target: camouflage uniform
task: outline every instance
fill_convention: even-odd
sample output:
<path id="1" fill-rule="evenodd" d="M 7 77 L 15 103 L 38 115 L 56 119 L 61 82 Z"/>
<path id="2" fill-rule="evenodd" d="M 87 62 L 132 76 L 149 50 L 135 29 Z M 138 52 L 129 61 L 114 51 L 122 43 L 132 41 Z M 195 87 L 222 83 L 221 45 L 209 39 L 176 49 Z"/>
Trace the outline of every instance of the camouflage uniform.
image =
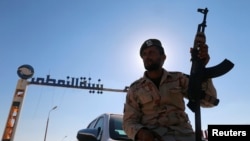
<path id="1" fill-rule="evenodd" d="M 144 75 L 143 77 L 132 83 L 127 94 L 126 101 L 124 106 L 124 110 L 123 127 L 128 137 L 135 140 L 135 136 L 140 128 L 147 128 L 158 133 L 166 141 L 174 141 L 178 140 L 189 141 L 195 141 L 195 135 L 189 120 L 188 116 L 185 112 L 185 108 L 184 97 L 187 98 L 188 81 L 188 77 L 180 72 L 167 72 L 165 69 L 158 89 L 152 81 Z M 209 79 L 201 85 L 206 94 L 212 96 L 217 97 L 216 91 L 212 83 L 211 79 Z M 201 102 L 201 106 L 208 107 L 214 106 L 208 102 L 204 100 Z"/>

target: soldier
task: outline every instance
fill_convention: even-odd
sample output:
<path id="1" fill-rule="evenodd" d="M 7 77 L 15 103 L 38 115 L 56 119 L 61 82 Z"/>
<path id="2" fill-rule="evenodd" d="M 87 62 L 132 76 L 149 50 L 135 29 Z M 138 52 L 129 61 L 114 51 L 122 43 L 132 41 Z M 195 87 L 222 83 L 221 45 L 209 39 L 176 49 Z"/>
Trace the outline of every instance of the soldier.
<path id="1" fill-rule="evenodd" d="M 166 70 L 162 67 L 166 58 L 163 46 L 158 39 L 147 39 L 142 45 L 140 49 L 140 55 L 143 61 L 146 70 L 143 77 L 132 83 L 127 93 L 124 109 L 123 127 L 128 137 L 134 140 L 145 141 L 155 141 L 155 139 L 159 141 L 195 141 L 195 134 L 189 120 L 188 116 L 185 112 L 185 107 L 184 98 L 187 98 L 187 92 L 189 79 L 188 76 L 180 72 L 171 72 Z M 205 35 L 202 33 L 197 33 L 195 40 L 195 45 L 199 42 L 200 50 L 198 57 L 204 60 L 204 65 L 206 65 L 210 58 L 208 52 L 208 47 L 205 42 Z M 211 79 L 206 79 L 202 84 L 202 88 L 206 94 L 217 98 L 216 90 Z M 214 105 L 206 99 L 201 99 L 201 107 L 213 107 Z M 192 51 L 193 47 L 189 50 Z"/>

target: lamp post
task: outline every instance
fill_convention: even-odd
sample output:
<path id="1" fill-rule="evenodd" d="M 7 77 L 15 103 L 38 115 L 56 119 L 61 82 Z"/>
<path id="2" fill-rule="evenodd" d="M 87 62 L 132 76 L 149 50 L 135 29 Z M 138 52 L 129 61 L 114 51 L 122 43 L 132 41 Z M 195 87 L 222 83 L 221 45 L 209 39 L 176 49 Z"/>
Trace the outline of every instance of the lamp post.
<path id="1" fill-rule="evenodd" d="M 47 132 L 48 128 L 49 120 L 50 112 L 56 109 L 57 107 L 58 106 L 54 106 L 49 112 L 47 120 L 45 132 L 44 141 L 46 141 Z"/>

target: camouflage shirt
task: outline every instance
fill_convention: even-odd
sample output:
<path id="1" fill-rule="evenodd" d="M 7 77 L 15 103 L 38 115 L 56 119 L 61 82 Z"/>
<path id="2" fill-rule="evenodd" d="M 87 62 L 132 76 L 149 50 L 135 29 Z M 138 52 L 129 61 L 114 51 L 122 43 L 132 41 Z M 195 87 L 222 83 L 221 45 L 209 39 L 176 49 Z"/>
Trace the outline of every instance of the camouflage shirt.
<path id="1" fill-rule="evenodd" d="M 185 105 L 184 98 L 187 98 L 188 80 L 189 80 L 187 76 L 180 72 L 167 72 L 165 69 L 158 88 L 156 86 L 150 79 L 146 77 L 145 72 L 143 77 L 132 83 L 127 93 L 126 100 L 124 107 L 123 127 L 125 131 L 129 138 L 135 139 L 135 136 L 140 128 L 147 128 L 153 130 L 162 136 L 169 133 L 184 134 L 193 134 L 194 132 L 192 128 L 187 115 L 185 112 Z M 201 85 L 206 94 L 215 97 L 217 97 L 216 91 L 214 87 L 211 79 L 209 79 Z M 205 100 L 201 100 L 201 106 L 208 107 L 214 106 Z"/>

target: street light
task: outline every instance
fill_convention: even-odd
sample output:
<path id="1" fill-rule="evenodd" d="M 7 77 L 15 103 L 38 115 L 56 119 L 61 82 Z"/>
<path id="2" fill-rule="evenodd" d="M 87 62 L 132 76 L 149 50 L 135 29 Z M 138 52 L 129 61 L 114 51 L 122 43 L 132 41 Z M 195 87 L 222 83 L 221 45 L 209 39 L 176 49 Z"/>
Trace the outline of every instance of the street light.
<path id="1" fill-rule="evenodd" d="M 45 132 L 44 141 L 46 141 L 47 132 L 49 121 L 50 112 L 56 109 L 58 107 L 56 106 L 54 107 L 50 110 L 48 115 L 46 127 Z"/>

